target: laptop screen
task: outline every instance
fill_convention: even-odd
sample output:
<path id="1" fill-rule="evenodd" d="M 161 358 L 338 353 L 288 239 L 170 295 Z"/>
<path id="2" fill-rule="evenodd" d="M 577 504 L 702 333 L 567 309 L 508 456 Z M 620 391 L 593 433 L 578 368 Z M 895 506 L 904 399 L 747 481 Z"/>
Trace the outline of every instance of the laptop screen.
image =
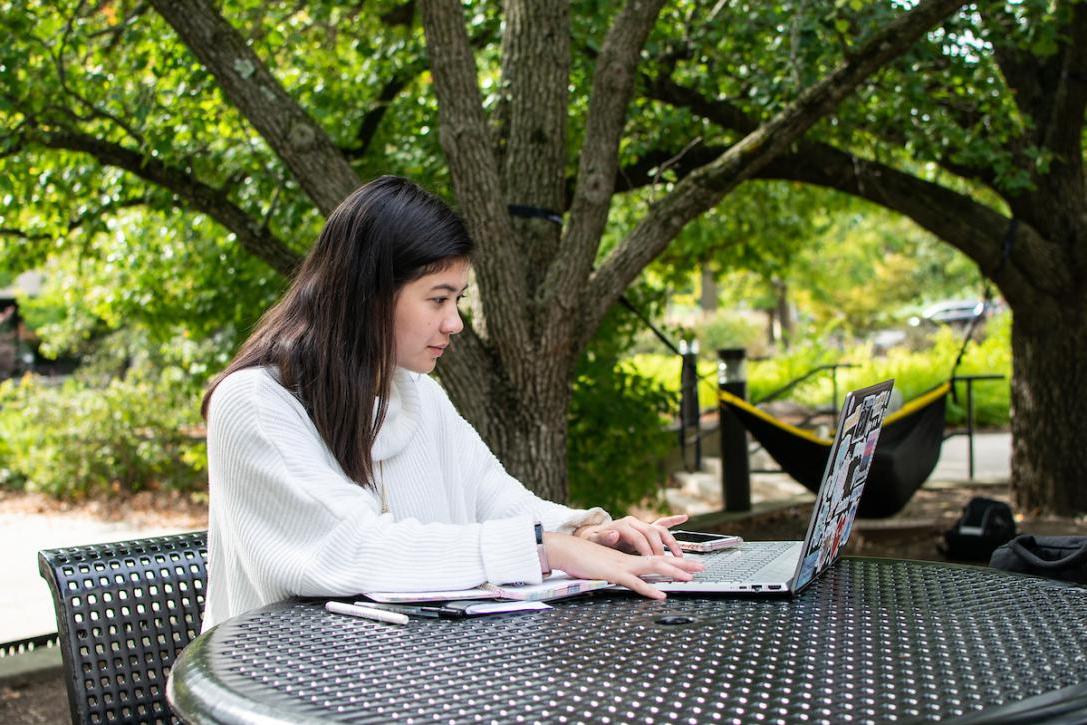
<path id="1" fill-rule="evenodd" d="M 837 434 L 832 444 L 829 457 L 794 577 L 793 591 L 797 592 L 835 562 L 848 540 L 857 511 L 861 494 L 871 465 L 883 418 L 893 385 L 892 379 L 870 387 L 854 391 L 847 395 L 839 418 Z"/>

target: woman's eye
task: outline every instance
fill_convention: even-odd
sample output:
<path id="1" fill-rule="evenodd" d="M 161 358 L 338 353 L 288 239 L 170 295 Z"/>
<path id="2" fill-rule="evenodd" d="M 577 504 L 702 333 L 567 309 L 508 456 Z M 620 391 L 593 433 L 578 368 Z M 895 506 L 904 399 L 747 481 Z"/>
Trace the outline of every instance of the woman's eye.
<path id="1" fill-rule="evenodd" d="M 439 305 L 441 305 L 445 303 L 448 299 L 448 297 L 435 297 L 437 298 L 432 298 L 432 301 Z"/>

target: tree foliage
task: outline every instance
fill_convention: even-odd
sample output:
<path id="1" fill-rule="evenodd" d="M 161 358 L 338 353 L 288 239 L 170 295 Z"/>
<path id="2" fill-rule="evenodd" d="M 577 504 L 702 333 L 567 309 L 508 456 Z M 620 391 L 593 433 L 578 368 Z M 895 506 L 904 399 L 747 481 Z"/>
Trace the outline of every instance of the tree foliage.
<path id="1" fill-rule="evenodd" d="M 161 325 L 168 307 L 178 333 L 223 329 L 229 347 L 248 324 L 222 292 L 196 293 L 193 304 L 173 305 L 190 271 L 194 290 L 234 281 L 239 302 L 257 308 L 293 269 L 325 215 L 364 178 L 386 172 L 410 175 L 455 200 L 481 250 L 476 265 L 479 311 L 441 372 L 448 391 L 512 471 L 549 497 L 565 498 L 566 412 L 578 362 L 614 303 L 684 227 L 797 143 L 847 96 L 958 8 L 959 0 L 923 0 L 907 10 L 891 1 L 837 5 L 679 2 L 663 10 L 663 0 L 578 5 L 511 0 L 503 5 L 452 0 L 274 3 L 245 0 L 117 0 L 111 3 L 8 1 L 0 21 L 11 42 L 2 51 L 0 176 L 11 176 L 0 225 L 7 240 L 0 267 L 39 266 L 55 254 L 89 260 L 128 289 L 103 303 L 127 314 L 88 305 L 89 314 Z M 177 273 L 149 264 L 174 284 L 162 284 L 109 256 L 111 225 L 133 224 L 121 233 L 126 243 L 159 225 L 157 239 L 188 247 L 190 266 Z M 759 120 L 736 131 L 661 96 L 677 81 L 709 82 L 712 94 L 738 95 Z M 644 188 L 636 222 L 607 252 L 603 250 L 614 193 Z M 562 213 L 562 225 L 510 213 L 511 204 Z M 247 268 L 245 253 L 268 266 Z M 169 304 L 140 304 L 161 294 Z"/>

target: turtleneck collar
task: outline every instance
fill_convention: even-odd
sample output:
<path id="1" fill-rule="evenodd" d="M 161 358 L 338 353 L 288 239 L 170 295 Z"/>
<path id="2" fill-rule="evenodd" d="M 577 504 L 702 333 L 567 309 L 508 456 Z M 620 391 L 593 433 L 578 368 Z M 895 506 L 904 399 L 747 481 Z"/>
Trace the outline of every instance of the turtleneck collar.
<path id="1" fill-rule="evenodd" d="M 419 426 L 420 406 L 419 394 L 415 383 L 419 374 L 397 367 L 394 373 L 390 389 L 385 418 L 372 447 L 371 453 L 373 461 L 380 461 L 390 459 L 402 451 L 410 442 Z"/>

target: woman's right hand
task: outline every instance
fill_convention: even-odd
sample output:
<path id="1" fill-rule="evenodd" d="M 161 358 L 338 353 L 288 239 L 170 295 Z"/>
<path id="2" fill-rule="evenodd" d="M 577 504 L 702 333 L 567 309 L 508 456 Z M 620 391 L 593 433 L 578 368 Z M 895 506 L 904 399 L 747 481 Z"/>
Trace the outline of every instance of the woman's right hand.
<path id="1" fill-rule="evenodd" d="M 657 599 L 666 598 L 665 593 L 639 578 L 648 575 L 657 575 L 680 581 L 690 581 L 693 573 L 703 570 L 703 565 L 694 559 L 658 555 L 652 556 L 631 555 L 572 535 L 548 532 L 544 536 L 544 545 L 550 566 L 554 569 L 561 569 L 573 577 L 588 579 L 602 579 L 628 588 L 644 596 Z"/>

